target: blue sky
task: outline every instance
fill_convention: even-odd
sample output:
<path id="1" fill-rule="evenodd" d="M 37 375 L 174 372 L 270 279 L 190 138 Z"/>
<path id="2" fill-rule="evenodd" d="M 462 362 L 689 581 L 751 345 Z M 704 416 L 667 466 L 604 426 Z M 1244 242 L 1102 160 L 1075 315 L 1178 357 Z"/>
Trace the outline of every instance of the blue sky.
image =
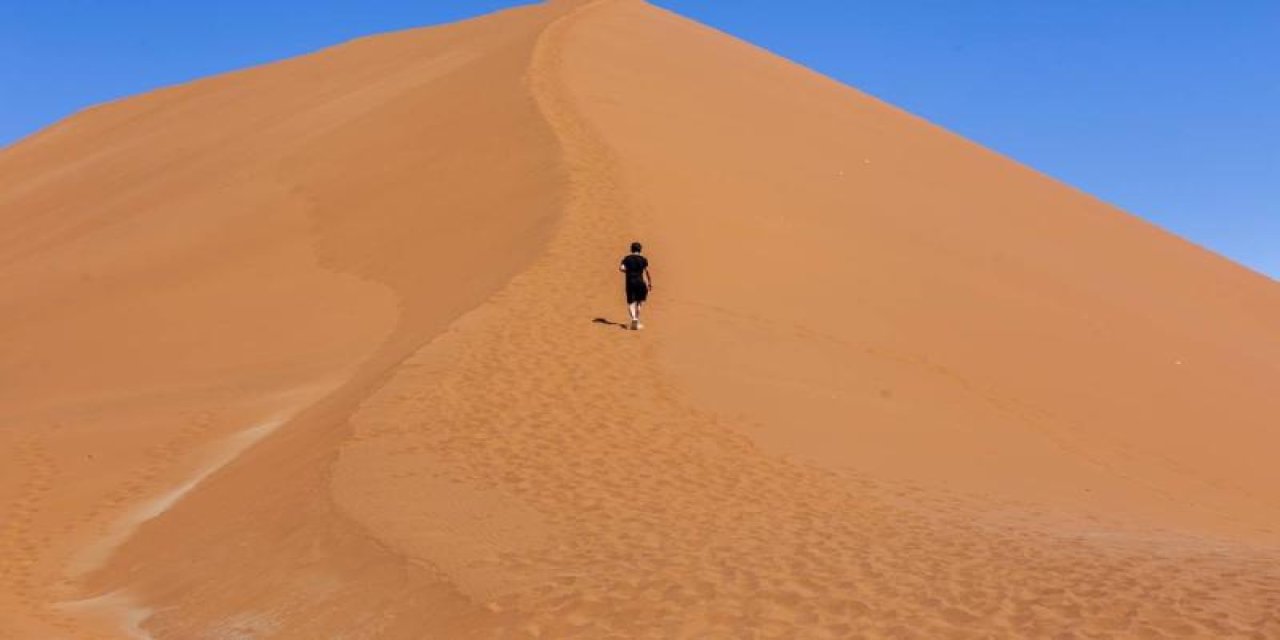
<path id="1" fill-rule="evenodd" d="M 1275 0 L 876 0 L 656 0 L 657 4 L 710 24 L 878 96 L 1276 278 L 1280 278 L 1280 47 L 1280 3 Z M 454 20 L 519 3 L 499 0 L 228 0 L 204 3 L 161 0 L 7 0 L 0 2 L 0 145 L 7 145 L 83 107 L 162 86 L 306 52 L 362 35 Z"/>

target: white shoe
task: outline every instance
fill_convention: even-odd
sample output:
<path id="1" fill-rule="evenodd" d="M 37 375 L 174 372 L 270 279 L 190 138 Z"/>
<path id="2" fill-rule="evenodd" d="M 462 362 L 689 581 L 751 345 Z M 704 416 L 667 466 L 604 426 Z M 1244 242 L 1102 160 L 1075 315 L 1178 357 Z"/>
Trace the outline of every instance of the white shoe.
<path id="1" fill-rule="evenodd" d="M 634 324 L 634 329 L 636 330 L 640 330 L 644 329 L 644 325 L 638 321 Z"/>

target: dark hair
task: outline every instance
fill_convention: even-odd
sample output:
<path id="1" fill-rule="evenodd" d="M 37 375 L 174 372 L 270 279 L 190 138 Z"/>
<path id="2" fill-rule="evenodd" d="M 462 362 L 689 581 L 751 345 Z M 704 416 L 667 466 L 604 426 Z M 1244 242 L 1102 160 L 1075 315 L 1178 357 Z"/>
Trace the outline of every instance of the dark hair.
<path id="1" fill-rule="evenodd" d="M 634 253 L 640 253 L 642 250 L 642 246 L 640 242 L 633 242 L 630 246 L 630 250 Z"/>

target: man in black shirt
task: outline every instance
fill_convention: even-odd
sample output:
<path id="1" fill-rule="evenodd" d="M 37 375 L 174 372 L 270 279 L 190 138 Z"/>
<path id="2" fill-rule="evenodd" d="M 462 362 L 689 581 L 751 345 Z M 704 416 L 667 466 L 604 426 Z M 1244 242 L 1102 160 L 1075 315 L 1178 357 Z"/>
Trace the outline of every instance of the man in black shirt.
<path id="1" fill-rule="evenodd" d="M 642 245 L 638 242 L 633 242 L 630 247 L 631 253 L 622 259 L 619 270 L 625 274 L 625 289 L 630 317 L 630 329 L 637 330 L 644 328 L 640 321 L 640 310 L 649 292 L 653 288 L 647 260 L 641 253 Z"/>

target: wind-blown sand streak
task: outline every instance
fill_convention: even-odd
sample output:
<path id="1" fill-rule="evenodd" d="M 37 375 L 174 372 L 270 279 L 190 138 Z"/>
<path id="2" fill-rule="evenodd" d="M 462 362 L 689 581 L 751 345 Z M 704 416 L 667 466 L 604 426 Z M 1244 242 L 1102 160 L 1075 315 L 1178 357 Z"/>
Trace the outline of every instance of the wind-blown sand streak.
<path id="1" fill-rule="evenodd" d="M 210 476 L 238 457 L 248 449 L 285 423 L 285 419 L 273 419 L 264 423 L 237 433 L 219 444 L 217 450 L 210 455 L 210 459 L 184 483 L 168 492 L 134 508 L 114 524 L 108 533 L 95 544 L 85 548 L 70 569 L 73 576 L 81 576 L 100 568 L 114 551 L 136 532 L 141 525 L 162 515 Z"/>
<path id="2" fill-rule="evenodd" d="M 275 418 L 235 434 L 220 443 L 215 451 L 209 453 L 207 462 L 183 484 L 163 495 L 136 507 L 113 525 L 110 531 L 95 543 L 81 550 L 70 569 L 72 576 L 79 577 L 101 568 L 112 554 L 134 534 L 141 525 L 162 515 L 208 478 L 287 422 L 287 418 Z M 154 610 L 141 605 L 136 597 L 121 589 L 110 593 L 61 604 L 58 608 L 78 616 L 107 620 L 103 624 L 108 627 L 117 624 L 131 639 L 152 640 L 152 636 L 142 627 Z"/>
<path id="3" fill-rule="evenodd" d="M 124 633 L 123 637 L 132 640 L 155 640 L 142 626 L 154 610 L 141 605 L 125 591 L 117 591 L 92 598 L 61 604 L 58 608 L 80 618 L 91 620 L 93 624 L 105 629 L 117 629 Z"/>

